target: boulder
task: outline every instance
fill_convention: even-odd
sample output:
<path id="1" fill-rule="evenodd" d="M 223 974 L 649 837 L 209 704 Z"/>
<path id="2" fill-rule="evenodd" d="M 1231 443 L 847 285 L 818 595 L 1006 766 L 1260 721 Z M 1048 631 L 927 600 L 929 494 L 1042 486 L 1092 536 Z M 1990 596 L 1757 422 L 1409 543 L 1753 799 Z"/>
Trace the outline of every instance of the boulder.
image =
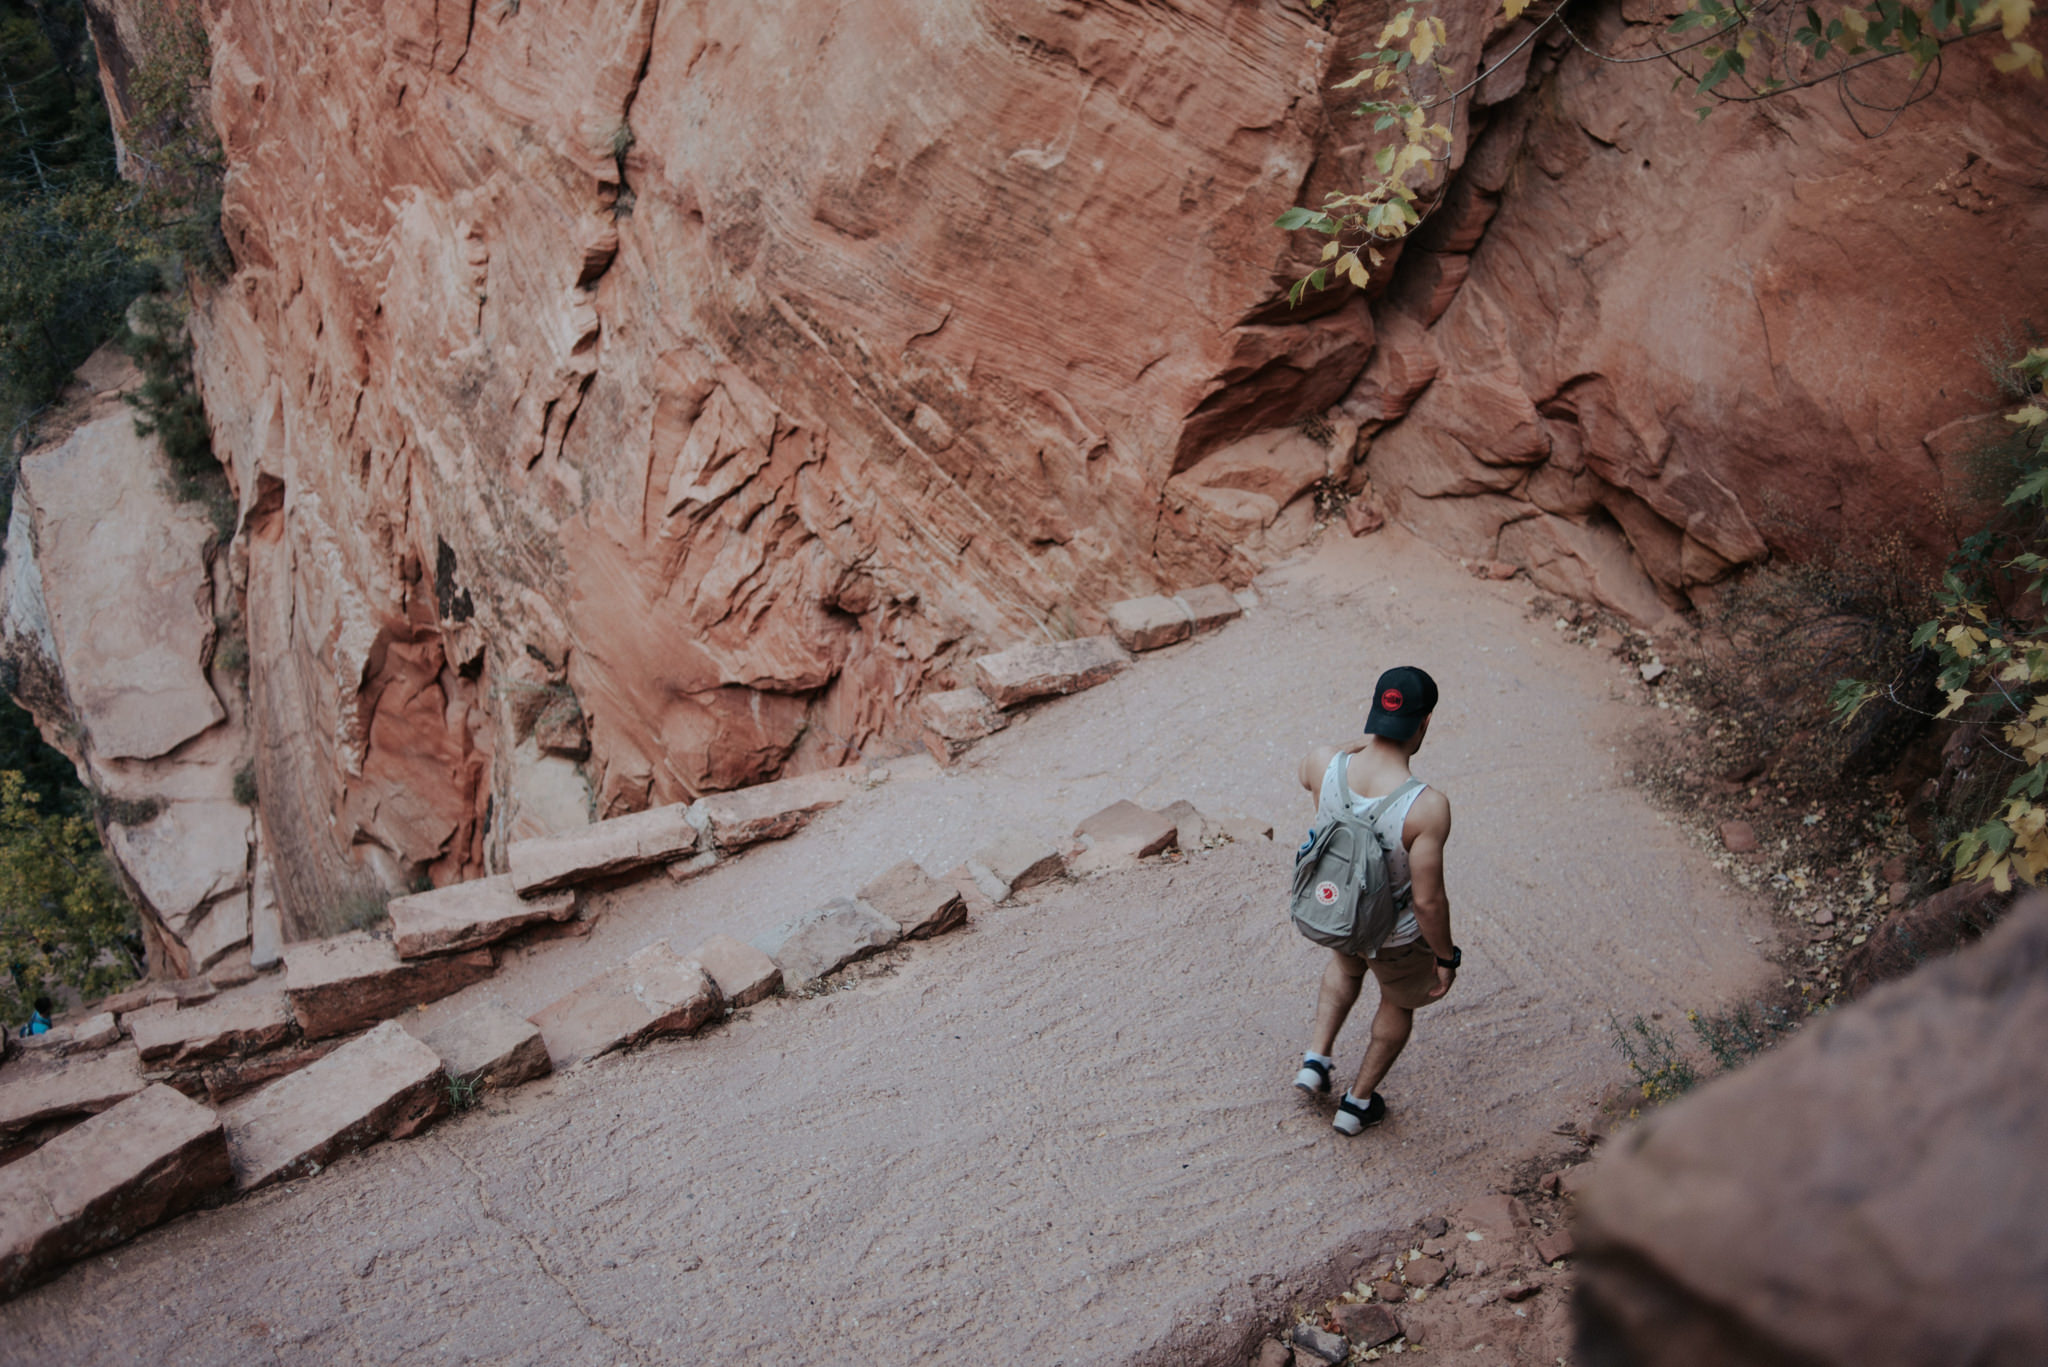
<path id="1" fill-rule="evenodd" d="M 1008 723 L 1007 717 L 977 688 L 968 687 L 927 694 L 920 700 L 919 711 L 926 731 L 925 742 L 936 758 L 945 763 L 957 758 L 973 742 L 1003 729 Z"/>
<path id="2" fill-rule="evenodd" d="M 737 1009 L 752 1005 L 775 993 L 782 984 L 782 971 L 766 953 L 729 935 L 719 934 L 708 938 L 694 950 L 691 957 L 703 966 L 721 995 L 732 1008 Z"/>
<path id="3" fill-rule="evenodd" d="M 1130 659 L 1111 636 L 1098 636 L 1051 643 L 1028 643 L 976 659 L 974 669 L 979 688 L 996 706 L 1007 709 L 1036 698 L 1069 694 L 1097 686 L 1128 667 Z"/>
<path id="4" fill-rule="evenodd" d="M 0 1140 L 40 1123 L 103 1112 L 144 1088 L 137 1051 L 129 1048 L 100 1055 L 61 1059 L 24 1059 L 10 1063 L 0 1075 Z"/>
<path id="5" fill-rule="evenodd" d="M 765 841 L 784 838 L 805 826 L 816 814 L 845 800 L 867 774 L 861 766 L 851 767 L 787 778 L 703 797 L 690 807 L 691 820 L 724 853 Z"/>
<path id="6" fill-rule="evenodd" d="M 1150 651 L 1188 639 L 1195 631 L 1192 614 L 1180 600 L 1159 595 L 1153 595 L 1112 604 L 1107 613 L 1113 635 L 1126 650 L 1137 652 Z"/>
<path id="7" fill-rule="evenodd" d="M 1025 832 L 1010 828 L 1000 831 L 994 839 L 971 857 L 966 865 L 976 884 L 991 902 L 1001 903 L 1018 891 L 1063 875 L 1066 861 L 1059 850 Z"/>
<path id="8" fill-rule="evenodd" d="M 313 1172 L 342 1155 L 387 1138 L 404 1138 L 432 1122 L 447 1107 L 447 1090 L 440 1057 L 394 1022 L 387 1021 L 301 1070 L 272 1083 L 229 1108 L 223 1115 L 236 1186 L 244 1191 Z"/>
<path id="9" fill-rule="evenodd" d="M 719 990 L 700 963 L 676 953 L 665 941 L 642 948 L 621 965 L 589 981 L 537 1012 L 531 1019 L 541 1029 L 551 1058 L 560 1067 L 661 1035 L 694 1033 L 717 1016 L 721 1005 Z"/>
<path id="10" fill-rule="evenodd" d="M 481 1087 L 509 1088 L 552 1071 L 552 1063 L 539 1027 L 500 1003 L 486 1003 L 424 1034 L 421 1041 L 435 1052 L 448 1076 Z"/>
<path id="11" fill-rule="evenodd" d="M 897 923 L 870 906 L 851 898 L 842 898 L 770 930 L 755 945 L 771 956 L 781 969 L 784 982 L 791 987 L 806 987 L 853 962 L 870 956 L 900 941 L 903 932 Z"/>
<path id="12" fill-rule="evenodd" d="M 860 889 L 857 898 L 900 926 L 905 939 L 927 938 L 965 923 L 968 908 L 957 889 L 932 877 L 912 859 L 898 863 Z"/>
<path id="13" fill-rule="evenodd" d="M 1877 984 L 1903 976 L 1924 962 L 1941 958 L 1980 938 L 1999 918 L 2012 900 L 2012 894 L 1999 892 L 1990 881 L 1957 883 L 1911 906 L 1895 906 L 1861 946 L 1854 947 L 1843 957 L 1842 972 L 1849 994 L 1859 996 Z"/>
<path id="14" fill-rule="evenodd" d="M 576 894 L 569 890 L 521 897 L 508 874 L 449 885 L 392 900 L 387 906 L 395 951 L 403 959 L 488 945 L 534 923 L 565 921 L 575 914 Z"/>
<path id="15" fill-rule="evenodd" d="M 209 1060 L 264 1051 L 283 1043 L 291 1032 L 294 1017 L 282 993 L 258 992 L 221 997 L 202 1005 L 180 1010 L 163 1004 L 128 1016 L 126 1022 L 142 1061 L 161 1067 L 181 1067 Z"/>
<path id="16" fill-rule="evenodd" d="M 1645 1118 L 1605 1147 L 1577 1199 L 1577 1308 L 1583 1360 L 1665 1367 L 1794 1362 L 1812 1367 L 1898 1367 L 1928 1363 L 2035 1363 L 2048 1355 L 2048 1058 L 2048 897 L 2032 895 L 1978 944 L 1811 1021 L 1777 1049 Z"/>
<path id="17" fill-rule="evenodd" d="M 1194 631 L 1199 634 L 1216 629 L 1243 615 L 1243 606 L 1227 587 L 1217 582 L 1181 591 L 1175 599 L 1192 619 Z"/>
<path id="18" fill-rule="evenodd" d="M 284 947 L 285 991 L 298 1025 L 308 1039 L 349 1032 L 450 994 L 490 976 L 495 966 L 492 951 L 487 948 L 424 959 L 402 960 L 391 944 L 359 931 L 326 940 L 304 942 Z"/>
<path id="19" fill-rule="evenodd" d="M 1125 798 L 1083 820 L 1073 833 L 1083 843 L 1084 851 L 1071 862 L 1071 871 L 1077 875 L 1103 872 L 1131 864 L 1175 846 L 1178 840 L 1178 822 L 1171 817 L 1143 808 Z"/>
<path id="20" fill-rule="evenodd" d="M 671 804 L 601 821 L 565 833 L 512 841 L 506 851 L 511 883 L 522 896 L 533 896 L 575 884 L 625 873 L 653 863 L 673 861 L 697 847 L 699 828 L 691 823 L 689 804 Z"/>
<path id="21" fill-rule="evenodd" d="M 212 1195 L 232 1182 L 232 1174 L 221 1122 L 210 1109 L 163 1085 L 152 1085 L 64 1133 L 9 1168 L 0 1184 L 0 1300 L 8 1299 L 72 1261 L 117 1244 Z"/>

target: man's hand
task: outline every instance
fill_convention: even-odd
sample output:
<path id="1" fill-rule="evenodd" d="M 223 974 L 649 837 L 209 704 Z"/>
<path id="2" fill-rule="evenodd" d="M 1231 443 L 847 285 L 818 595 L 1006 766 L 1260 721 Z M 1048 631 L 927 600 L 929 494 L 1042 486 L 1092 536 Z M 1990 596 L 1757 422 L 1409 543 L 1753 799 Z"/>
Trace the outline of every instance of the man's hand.
<path id="1" fill-rule="evenodd" d="M 1455 980 L 1456 970 L 1446 967 L 1439 963 L 1436 967 L 1437 984 L 1428 994 L 1431 999 L 1440 998 L 1448 992 Z"/>

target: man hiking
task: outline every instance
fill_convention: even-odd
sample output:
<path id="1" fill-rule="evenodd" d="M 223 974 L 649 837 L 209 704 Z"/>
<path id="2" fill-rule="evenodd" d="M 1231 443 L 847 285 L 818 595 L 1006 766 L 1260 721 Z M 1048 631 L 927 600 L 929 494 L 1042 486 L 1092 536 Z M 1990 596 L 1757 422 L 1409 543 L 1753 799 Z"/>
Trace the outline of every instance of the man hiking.
<path id="1" fill-rule="evenodd" d="M 1376 1090 L 1410 1038 L 1414 1012 L 1450 990 L 1462 956 L 1452 940 L 1442 854 L 1451 830 L 1450 804 L 1440 791 L 1414 783 L 1409 763 L 1424 741 L 1439 692 L 1429 675 L 1417 667 L 1396 667 L 1380 675 L 1361 740 L 1345 747 L 1319 746 L 1302 759 L 1298 778 L 1324 809 L 1345 801 L 1361 817 L 1392 794 L 1371 823 L 1386 853 L 1387 873 L 1398 915 L 1390 934 L 1368 958 L 1333 949 L 1321 980 L 1311 1049 L 1307 1051 L 1294 1085 L 1313 1095 L 1331 1091 L 1334 1041 L 1359 996 L 1367 971 L 1376 979 L 1381 995 L 1364 1059 L 1352 1085 L 1342 1097 L 1333 1124 L 1342 1133 L 1353 1136 L 1385 1119 L 1388 1107 Z"/>

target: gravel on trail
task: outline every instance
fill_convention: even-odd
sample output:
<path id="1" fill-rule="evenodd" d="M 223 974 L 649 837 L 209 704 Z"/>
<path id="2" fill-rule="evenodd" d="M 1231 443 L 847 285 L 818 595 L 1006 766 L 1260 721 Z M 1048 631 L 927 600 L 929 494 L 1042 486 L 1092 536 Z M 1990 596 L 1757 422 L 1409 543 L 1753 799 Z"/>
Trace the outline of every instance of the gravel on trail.
<path id="1" fill-rule="evenodd" d="M 1621 1078 L 1608 1018 L 1715 1005 L 1757 989 L 1770 925 L 1623 778 L 1629 733 L 1644 720 L 1641 686 L 1526 616 L 1527 585 L 1478 581 L 1396 531 L 1358 542 L 1336 535 L 1259 582 L 1260 606 L 1218 635 L 1153 653 L 1101 688 L 1036 708 L 943 773 L 918 762 L 789 839 L 683 885 L 655 876 L 597 896 L 593 933 L 511 953 L 495 978 L 405 1018 L 416 1031 L 493 997 L 525 1015 L 654 940 L 752 934 L 857 887 L 907 855 L 941 872 L 1008 825 L 1054 840 L 1116 798 L 1242 812 L 1275 822 L 1276 837 L 1025 893 L 956 933 L 893 953 L 815 999 L 772 998 L 704 1035 L 605 1058 L 501 1096 L 417 1139 L 378 1147 L 224 1209 L 183 1217 L 0 1309 L 0 1363 L 953 1363 L 1223 1362 L 1411 1222 L 1475 1193 Z M 1450 997 L 1420 1015 L 1414 1041 L 1384 1088 L 1392 1119 L 1354 1140 L 1289 1085 L 1308 1027 L 1322 955 L 1285 924 L 1284 877 L 1312 806 L 1293 775 L 1304 749 L 1354 733 L 1380 668 L 1422 664 L 1444 696 L 1416 769 L 1455 805 L 1447 874 L 1466 967 Z M 1371 997 L 1338 1043 L 1340 1074 L 1358 1066 Z"/>

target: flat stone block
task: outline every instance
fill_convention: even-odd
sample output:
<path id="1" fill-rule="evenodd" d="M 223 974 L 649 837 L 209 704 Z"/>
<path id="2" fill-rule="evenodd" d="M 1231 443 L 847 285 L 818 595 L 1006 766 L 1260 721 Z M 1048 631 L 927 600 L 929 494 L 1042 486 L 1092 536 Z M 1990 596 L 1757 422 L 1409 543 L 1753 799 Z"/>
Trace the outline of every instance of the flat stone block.
<path id="1" fill-rule="evenodd" d="M 598 822 L 562 834 L 512 841 L 507 852 L 511 882 L 521 896 L 529 896 L 679 858 L 696 848 L 699 832 L 689 819 L 689 804 L 672 804 Z"/>
<path id="2" fill-rule="evenodd" d="M 988 697 L 976 688 L 969 687 L 927 694 L 919 701 L 919 712 L 926 729 L 926 746 L 942 763 L 956 758 L 975 741 L 1007 727 L 1007 719 Z"/>
<path id="3" fill-rule="evenodd" d="M 1054 643 L 1028 643 L 976 659 L 974 667 L 978 687 L 999 707 L 1008 708 L 1038 697 L 1068 694 L 1096 686 L 1127 668 L 1131 660 L 1111 636 L 1099 636 Z"/>
<path id="4" fill-rule="evenodd" d="M 0 1300 L 11 1298 L 67 1263 L 122 1242 L 230 1184 L 232 1174 L 221 1122 L 212 1111 L 164 1085 L 151 1086 L 70 1130 L 8 1168 L 0 1189 Z"/>
<path id="5" fill-rule="evenodd" d="M 451 885 L 391 900 L 388 909 L 396 952 L 403 959 L 478 947 L 497 941 L 539 921 L 560 922 L 574 915 L 577 897 L 571 889 L 522 898 L 508 874 Z"/>
<path id="6" fill-rule="evenodd" d="M 1192 618 L 1193 628 L 1198 633 L 1215 629 L 1242 615 L 1245 607 L 1224 585 L 1213 583 L 1184 591 L 1176 596 Z"/>
<path id="7" fill-rule="evenodd" d="M 691 820 L 708 834 L 720 851 L 729 852 L 769 840 L 784 838 L 804 826 L 817 813 L 844 801 L 867 775 L 864 767 L 851 767 L 788 778 L 700 798 L 691 808 Z"/>
<path id="8" fill-rule="evenodd" d="M 781 969 L 786 985 L 808 986 L 851 963 L 870 956 L 896 943 L 903 935 L 897 923 L 870 906 L 850 898 L 841 898 L 772 930 L 755 944 L 773 957 Z"/>
<path id="9" fill-rule="evenodd" d="M 245 1191 L 308 1173 L 342 1155 L 386 1138 L 404 1138 L 430 1123 L 447 1105 L 445 1080 L 439 1055 L 389 1020 L 301 1070 L 271 1084 L 228 1109 L 223 1115 L 236 1186 Z"/>
<path id="10" fill-rule="evenodd" d="M 1001 902 L 1024 888 L 1061 876 L 1066 870 L 1061 851 L 1027 833 L 1006 828 L 968 861 L 968 867 L 977 884 L 992 901 Z"/>
<path id="11" fill-rule="evenodd" d="M 728 1003 L 736 1009 L 751 1005 L 773 994 L 782 984 L 782 972 L 766 953 L 729 935 L 719 934 L 711 937 L 697 947 L 692 955 L 704 968 Z"/>
<path id="12" fill-rule="evenodd" d="M 720 858 L 717 850 L 704 850 L 692 856 L 667 863 L 665 871 L 671 880 L 679 883 L 688 881 L 709 872 L 719 864 Z"/>
<path id="13" fill-rule="evenodd" d="M 145 1088 L 138 1055 L 134 1049 L 121 1049 L 104 1055 L 55 1060 L 24 1059 L 10 1063 L 0 1078 L 0 1138 L 44 1121 L 103 1112 Z"/>
<path id="14" fill-rule="evenodd" d="M 530 1018 L 541 1029 L 551 1056 L 559 1067 L 660 1035 L 694 1032 L 716 1017 L 720 1004 L 719 990 L 701 964 L 677 953 L 664 941 L 639 951 L 620 966 L 580 986 Z"/>
<path id="15" fill-rule="evenodd" d="M 889 869 L 861 889 L 857 897 L 900 926 L 905 938 L 926 938 L 963 924 L 967 918 L 967 905 L 957 889 L 930 876 L 916 861 L 905 860 Z"/>
<path id="16" fill-rule="evenodd" d="M 1273 828 L 1270 823 L 1229 813 L 1212 816 L 1203 813 L 1185 800 L 1179 800 L 1160 810 L 1161 815 L 1175 822 L 1177 831 L 1177 843 L 1183 851 L 1193 852 L 1226 842 L 1245 842 L 1272 838 Z"/>
<path id="17" fill-rule="evenodd" d="M 552 1071 L 552 1064 L 539 1027 L 500 1003 L 487 1003 L 428 1033 L 422 1039 L 440 1059 L 445 1073 L 483 1087 L 508 1088 Z"/>
<path id="18" fill-rule="evenodd" d="M 1089 874 L 1130 865 L 1174 846 L 1178 839 L 1178 823 L 1169 816 L 1140 807 L 1126 798 L 1086 818 L 1074 831 L 1086 847 L 1070 866 L 1072 873 Z"/>
<path id="19" fill-rule="evenodd" d="M 127 1016 L 127 1025 L 142 1060 L 157 1066 L 181 1066 L 229 1056 L 254 1053 L 276 1047 L 288 1038 L 294 1019 L 282 993 L 265 992 L 225 997 L 184 1010 L 161 1005 Z"/>
<path id="20" fill-rule="evenodd" d="M 1189 638 L 1194 633 L 1194 620 L 1190 611 L 1178 599 L 1154 595 L 1116 603 L 1107 610 L 1112 632 L 1119 643 L 1127 650 L 1142 652 L 1160 648 Z"/>
<path id="21" fill-rule="evenodd" d="M 309 1040 L 345 1033 L 450 994 L 490 976 L 495 965 L 488 948 L 433 958 L 403 961 L 391 944 L 358 931 L 330 939 L 289 945 L 283 949 L 286 995 L 301 1030 Z"/>

